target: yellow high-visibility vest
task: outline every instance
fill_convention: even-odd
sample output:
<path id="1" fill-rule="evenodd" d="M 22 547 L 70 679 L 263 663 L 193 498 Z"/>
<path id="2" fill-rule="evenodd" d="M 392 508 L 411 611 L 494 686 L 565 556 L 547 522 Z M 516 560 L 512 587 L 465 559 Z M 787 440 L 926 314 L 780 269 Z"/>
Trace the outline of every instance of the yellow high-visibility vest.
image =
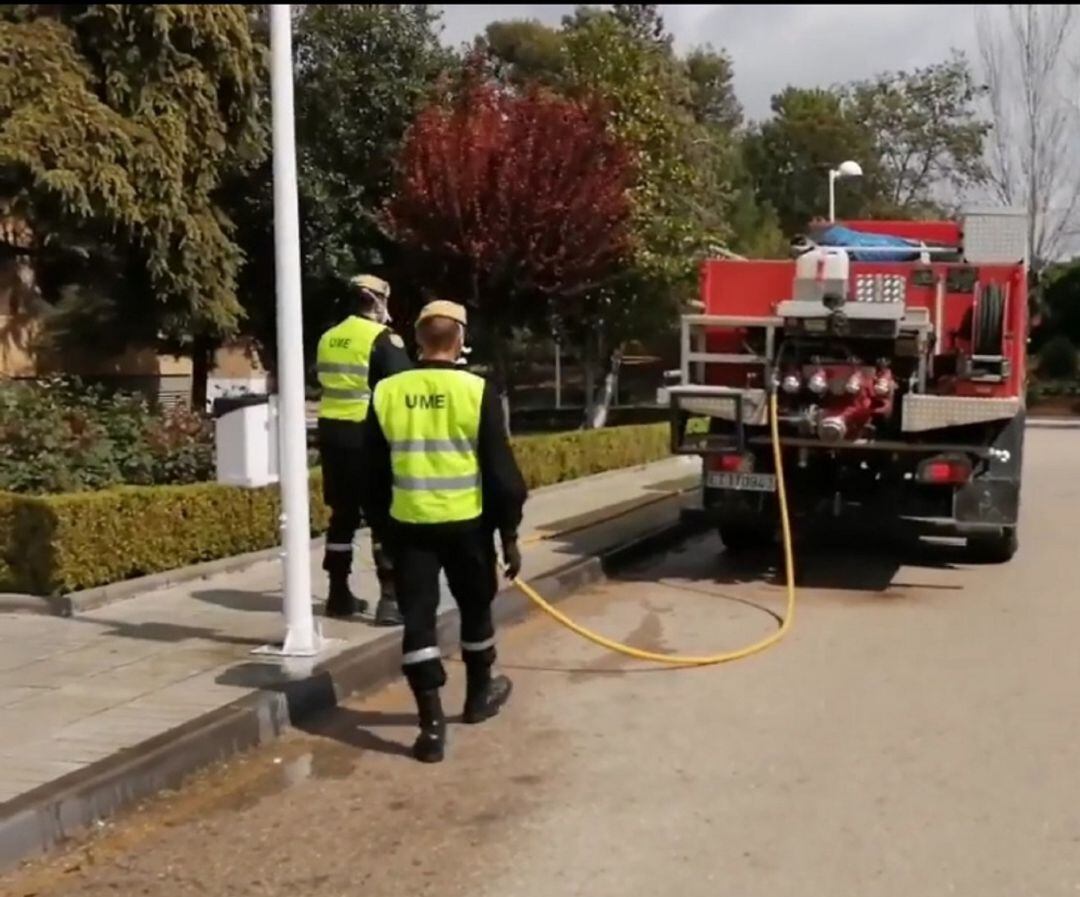
<path id="1" fill-rule="evenodd" d="M 392 375 L 377 385 L 374 394 L 374 412 L 390 448 L 393 481 L 390 517 L 404 523 L 435 524 L 470 520 L 480 517 L 482 512 L 481 475 L 477 450 L 484 380 L 464 370 L 443 368 L 420 368 Z"/>
<path id="2" fill-rule="evenodd" d="M 385 325 L 357 316 L 352 316 L 324 333 L 319 342 L 317 352 L 317 371 L 321 392 L 318 414 L 321 418 L 350 421 L 362 421 L 367 417 L 371 396 L 368 379 L 370 358 L 375 340 L 386 329 Z"/>

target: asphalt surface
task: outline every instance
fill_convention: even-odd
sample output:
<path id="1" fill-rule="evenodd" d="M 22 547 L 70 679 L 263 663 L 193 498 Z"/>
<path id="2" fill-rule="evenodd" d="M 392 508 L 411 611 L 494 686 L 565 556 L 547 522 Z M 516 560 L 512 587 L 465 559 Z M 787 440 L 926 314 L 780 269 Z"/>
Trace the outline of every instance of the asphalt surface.
<path id="1" fill-rule="evenodd" d="M 186 895 L 416 895 L 511 897 L 734 894 L 742 897 L 1075 895 L 1080 892 L 1080 649 L 1078 430 L 1030 429 L 1021 553 L 1007 566 L 970 567 L 956 544 L 882 544 L 869 532 L 803 553 L 798 616 L 790 638 L 762 656 L 719 668 L 661 671 L 608 655 L 536 616 L 503 634 L 501 658 L 517 689 L 504 715 L 481 727 L 452 726 L 449 761 L 425 768 L 405 756 L 414 732 L 408 693 L 398 685 L 346 706 L 267 749 L 257 751 L 111 823 L 84 842 L 0 879 L 0 894 L 179 897 Z M 735 564 L 710 536 L 563 604 L 571 615 L 610 635 L 649 649 L 702 653 L 736 647 L 770 631 L 785 597 L 765 559 Z M 461 697 L 462 668 L 455 663 L 447 701 L 456 709 Z"/>

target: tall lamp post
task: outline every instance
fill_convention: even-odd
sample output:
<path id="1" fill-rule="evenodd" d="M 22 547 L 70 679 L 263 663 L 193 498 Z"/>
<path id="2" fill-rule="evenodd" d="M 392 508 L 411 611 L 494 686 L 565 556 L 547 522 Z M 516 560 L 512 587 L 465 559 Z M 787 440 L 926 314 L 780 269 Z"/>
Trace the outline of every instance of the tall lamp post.
<path id="1" fill-rule="evenodd" d="M 313 616 L 310 563 L 310 510 L 309 506 L 304 383 L 298 205 L 295 142 L 291 26 L 291 5 L 270 5 L 274 222 L 279 405 L 278 433 L 280 466 L 283 554 L 283 607 L 286 631 L 280 653 L 285 656 L 314 656 L 323 648 L 322 634 Z"/>
<path id="2" fill-rule="evenodd" d="M 835 182 L 840 179 L 860 177 L 864 174 L 861 166 L 855 161 L 848 160 L 843 162 L 836 169 L 830 168 L 828 173 L 829 213 L 828 219 L 830 223 L 835 221 Z"/>

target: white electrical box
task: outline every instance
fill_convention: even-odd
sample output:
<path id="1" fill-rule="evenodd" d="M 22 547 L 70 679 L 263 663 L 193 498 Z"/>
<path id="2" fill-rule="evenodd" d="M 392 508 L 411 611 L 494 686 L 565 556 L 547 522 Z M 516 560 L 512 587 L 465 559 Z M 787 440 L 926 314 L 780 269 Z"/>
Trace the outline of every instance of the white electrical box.
<path id="1" fill-rule="evenodd" d="M 276 483 L 279 478 L 278 445 L 278 405 L 276 396 L 251 395 L 217 399 L 214 404 L 215 424 L 215 458 L 217 483 L 252 488 Z"/>

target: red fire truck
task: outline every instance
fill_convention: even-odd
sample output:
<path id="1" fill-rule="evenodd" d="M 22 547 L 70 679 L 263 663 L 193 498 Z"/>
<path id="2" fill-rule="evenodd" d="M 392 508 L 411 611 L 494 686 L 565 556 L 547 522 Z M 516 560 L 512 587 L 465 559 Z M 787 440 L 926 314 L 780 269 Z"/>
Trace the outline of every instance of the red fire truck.
<path id="1" fill-rule="evenodd" d="M 1026 216 L 1010 209 L 970 210 L 957 221 L 853 221 L 819 226 L 792 243 L 792 258 L 784 260 L 707 260 L 700 275 L 704 313 L 682 317 L 681 384 L 669 390 L 674 450 L 703 456 L 703 512 L 714 522 L 727 549 L 737 551 L 772 543 L 776 534 L 776 481 L 768 425 L 769 392 L 775 389 L 788 495 L 796 529 L 833 518 L 864 514 L 876 522 L 912 521 L 938 532 L 965 537 L 972 553 L 987 561 L 1006 561 L 1016 552 L 1024 424 L 1027 324 Z M 702 416 L 708 421 L 706 432 L 687 423 Z"/>

